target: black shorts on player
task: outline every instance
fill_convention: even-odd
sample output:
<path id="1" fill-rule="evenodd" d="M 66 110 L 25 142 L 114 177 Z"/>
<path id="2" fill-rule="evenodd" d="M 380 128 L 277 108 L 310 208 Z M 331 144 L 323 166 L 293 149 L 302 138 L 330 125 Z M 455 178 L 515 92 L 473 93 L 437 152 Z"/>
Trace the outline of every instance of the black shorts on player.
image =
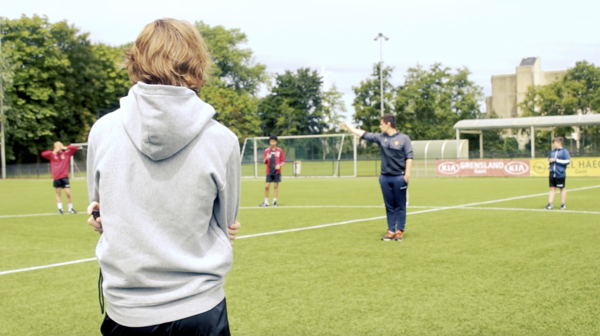
<path id="1" fill-rule="evenodd" d="M 277 173 L 273 174 L 267 174 L 266 177 L 266 182 L 269 183 L 273 182 L 277 183 L 281 182 L 281 175 L 280 173 Z"/>
<path id="2" fill-rule="evenodd" d="M 566 177 L 558 178 L 550 176 L 549 179 L 549 187 L 562 188 L 560 189 L 565 188 L 566 184 Z"/>
<path id="3" fill-rule="evenodd" d="M 60 188 L 64 189 L 66 188 L 70 188 L 70 184 L 68 176 L 64 178 L 58 179 L 53 181 L 53 187 L 56 188 Z"/>

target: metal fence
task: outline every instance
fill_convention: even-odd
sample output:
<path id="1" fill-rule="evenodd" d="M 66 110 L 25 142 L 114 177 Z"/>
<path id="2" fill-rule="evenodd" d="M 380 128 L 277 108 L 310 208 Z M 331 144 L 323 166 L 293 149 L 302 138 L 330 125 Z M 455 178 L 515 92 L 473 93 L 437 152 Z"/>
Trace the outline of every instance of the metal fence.
<path id="1" fill-rule="evenodd" d="M 6 165 L 6 178 L 18 178 L 51 179 L 52 177 L 49 161 L 43 163 L 21 164 Z M 71 171 L 70 178 L 85 178 L 86 174 L 86 162 L 73 162 L 71 165 Z"/>
<path id="2" fill-rule="evenodd" d="M 51 172 L 49 163 L 37 163 L 33 164 L 22 164 L 6 165 L 6 178 L 51 178 Z"/>
<path id="3" fill-rule="evenodd" d="M 7 165 L 7 178 L 16 178 L 51 179 L 52 177 L 49 163 L 36 163 L 32 164 L 21 164 Z M 327 170 L 328 174 L 319 174 L 324 175 L 330 174 L 333 176 L 346 175 L 350 173 L 351 165 L 352 160 L 342 160 L 340 165 L 336 165 L 337 160 L 331 161 L 303 161 L 305 166 L 311 163 L 316 164 L 313 169 Z M 376 159 L 359 159 L 357 162 L 357 176 L 378 176 L 380 173 L 380 160 Z M 435 176 L 436 165 L 435 167 L 436 159 L 430 160 L 414 160 L 412 175 L 415 177 L 424 177 Z M 71 178 L 86 178 L 86 166 L 85 162 L 78 162 L 71 165 Z M 244 167 L 251 164 L 242 164 L 242 171 L 251 168 L 253 176 L 253 166 Z M 264 172 L 261 166 L 260 173 Z M 293 177 L 290 172 L 290 177 Z"/>
<path id="4" fill-rule="evenodd" d="M 303 168 L 303 175 L 294 175 L 291 168 L 291 161 L 289 165 L 289 170 L 285 170 L 281 173 L 287 177 L 302 177 L 308 175 L 315 175 L 336 177 L 340 176 L 349 175 L 353 169 L 353 160 L 341 160 L 339 165 L 337 160 L 307 160 L 302 162 Z M 23 164 L 7 165 L 7 178 L 24 178 L 51 179 L 50 163 L 35 163 L 33 164 Z M 436 161 L 439 159 L 434 158 L 425 160 L 413 160 L 412 177 L 437 177 L 437 168 Z M 359 159 L 357 161 L 357 176 L 378 176 L 380 173 L 380 160 L 371 158 Z M 86 178 L 86 162 L 73 162 L 71 165 L 71 178 Z M 254 176 L 254 167 L 253 163 L 247 162 L 242 162 L 242 175 L 246 177 Z M 525 156 L 517 157 L 508 157 L 495 157 L 495 159 L 523 159 L 527 160 L 531 158 Z M 259 176 L 264 176 L 263 166 L 259 171 Z M 571 155 L 574 159 L 580 155 Z"/>

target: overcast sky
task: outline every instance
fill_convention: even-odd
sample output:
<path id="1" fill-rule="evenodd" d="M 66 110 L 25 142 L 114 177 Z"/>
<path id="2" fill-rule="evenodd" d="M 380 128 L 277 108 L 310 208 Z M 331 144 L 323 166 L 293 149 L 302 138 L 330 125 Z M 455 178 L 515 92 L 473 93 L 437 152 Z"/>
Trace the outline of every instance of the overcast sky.
<path id="1" fill-rule="evenodd" d="M 598 21 L 600 0 L 545 1 L 531 0 L 415 0 L 411 1 L 353 0 L 254 1 L 250 0 L 221 1 L 189 0 L 158 1 L 154 0 L 107 0 L 90 2 L 78 0 L 0 0 L 0 15 L 13 19 L 22 15 L 45 14 L 53 22 L 65 19 L 89 34 L 93 41 L 116 45 L 133 41 L 144 25 L 158 18 L 171 17 L 192 22 L 202 20 L 211 25 L 222 25 L 228 28 L 239 28 L 248 35 L 248 45 L 255 53 L 256 61 L 267 65 L 267 71 L 274 73 L 306 67 L 331 71 L 330 79 L 343 93 L 350 115 L 353 111 L 351 104 L 354 97 L 352 88 L 371 73 L 373 64 L 379 60 L 379 43 L 372 40 L 380 31 L 390 38 L 383 46 L 384 63 L 395 67 L 393 82 L 396 86 L 403 82 L 406 69 L 417 64 L 428 66 L 436 61 L 453 68 L 466 66 L 473 72 L 472 79 L 483 88 L 486 95 L 491 93 L 491 75 L 513 73 L 523 57 L 541 56 L 542 70 L 565 69 L 584 59 L 600 65 L 600 31 Z"/>

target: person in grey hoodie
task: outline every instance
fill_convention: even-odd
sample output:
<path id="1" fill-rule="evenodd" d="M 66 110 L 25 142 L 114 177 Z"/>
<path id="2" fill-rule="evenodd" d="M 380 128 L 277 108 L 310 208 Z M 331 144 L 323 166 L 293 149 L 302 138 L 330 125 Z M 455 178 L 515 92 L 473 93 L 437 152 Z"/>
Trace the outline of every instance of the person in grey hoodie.
<path id="1" fill-rule="evenodd" d="M 135 84 L 120 102 L 120 109 L 98 120 L 91 130 L 88 142 L 87 174 L 90 205 L 87 212 L 100 211 L 88 221 L 102 233 L 96 248 L 96 254 L 101 270 L 101 288 L 106 300 L 106 315 L 101 327 L 102 335 L 230 335 L 223 287 L 225 276 L 231 268 L 233 257 L 228 228 L 230 224 L 236 222 L 240 197 L 240 151 L 238 139 L 231 131 L 213 119 L 216 110 L 198 97 L 197 92 L 205 83 L 210 64 L 210 58 L 202 38 L 194 26 L 184 20 L 162 19 L 146 25 L 126 55 L 126 64 L 130 78 Z"/>

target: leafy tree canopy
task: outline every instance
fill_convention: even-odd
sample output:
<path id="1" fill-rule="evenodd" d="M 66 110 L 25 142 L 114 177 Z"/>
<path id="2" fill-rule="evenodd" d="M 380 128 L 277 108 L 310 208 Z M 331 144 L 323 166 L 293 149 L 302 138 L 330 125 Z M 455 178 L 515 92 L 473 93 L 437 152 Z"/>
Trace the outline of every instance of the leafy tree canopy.
<path id="1" fill-rule="evenodd" d="M 35 15 L 31 18 L 24 15 L 20 18 L 12 20 L 2 19 L 2 57 L 13 65 L 12 84 L 5 86 L 5 102 L 11 107 L 6 110 L 7 161 L 25 162 L 39 160 L 39 153 L 43 150 L 49 148 L 53 142 L 59 140 L 66 143 L 85 141 L 91 125 L 94 121 L 98 109 L 114 106 L 116 98 L 125 94 L 129 85 L 125 74 L 116 63 L 121 52 L 109 46 L 91 44 L 87 34 L 80 33 L 78 29 L 64 21 L 52 23 L 44 16 Z"/>

